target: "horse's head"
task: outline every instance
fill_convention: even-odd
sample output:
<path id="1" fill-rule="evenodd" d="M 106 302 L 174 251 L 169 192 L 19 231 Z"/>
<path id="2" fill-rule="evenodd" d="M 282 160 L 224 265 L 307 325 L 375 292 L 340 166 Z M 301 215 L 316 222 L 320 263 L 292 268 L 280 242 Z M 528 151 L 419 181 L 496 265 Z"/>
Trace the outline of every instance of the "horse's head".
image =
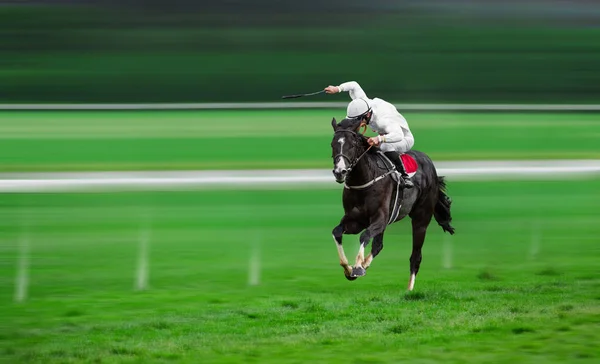
<path id="1" fill-rule="evenodd" d="M 338 183 L 344 183 L 347 176 L 354 167 L 368 146 L 366 138 L 359 134 L 359 129 L 361 125 L 360 120 L 354 119 L 344 119 L 338 125 L 334 117 L 332 121 L 332 126 L 334 130 L 334 135 L 331 143 L 332 151 L 332 155 L 334 166 L 333 173 Z"/>

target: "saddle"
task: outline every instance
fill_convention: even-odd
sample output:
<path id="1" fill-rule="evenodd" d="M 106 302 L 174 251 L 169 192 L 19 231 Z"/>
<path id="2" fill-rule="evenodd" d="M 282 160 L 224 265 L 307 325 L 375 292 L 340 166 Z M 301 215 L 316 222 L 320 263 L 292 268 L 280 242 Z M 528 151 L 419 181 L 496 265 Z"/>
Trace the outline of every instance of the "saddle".
<path id="1" fill-rule="evenodd" d="M 400 158 L 403 164 L 405 170 L 409 178 L 414 176 L 418 169 L 418 165 L 415 159 L 410 155 L 406 153 L 400 153 Z M 395 168 L 392 162 L 387 158 L 383 152 L 379 152 L 380 156 L 383 160 L 383 166 L 378 162 L 378 167 L 385 169 Z M 391 175 L 394 181 L 399 182 L 399 173 L 395 173 Z"/>
<path id="2" fill-rule="evenodd" d="M 411 177 L 415 175 L 418 169 L 418 165 L 416 161 L 411 155 L 405 153 L 401 153 L 403 154 L 400 154 L 400 158 L 404 166 L 405 170 L 409 177 Z"/>

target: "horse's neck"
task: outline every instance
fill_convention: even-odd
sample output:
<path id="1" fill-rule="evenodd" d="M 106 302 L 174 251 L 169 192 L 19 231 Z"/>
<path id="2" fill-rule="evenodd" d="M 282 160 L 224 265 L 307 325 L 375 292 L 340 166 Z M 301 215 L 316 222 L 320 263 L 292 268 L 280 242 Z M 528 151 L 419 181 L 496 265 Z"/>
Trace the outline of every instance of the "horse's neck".
<path id="1" fill-rule="evenodd" d="M 373 179 L 376 178 L 375 174 L 375 170 L 376 162 L 373 154 L 366 153 L 354 168 L 352 172 L 348 177 L 347 183 L 350 185 L 361 185 L 367 183 Z"/>

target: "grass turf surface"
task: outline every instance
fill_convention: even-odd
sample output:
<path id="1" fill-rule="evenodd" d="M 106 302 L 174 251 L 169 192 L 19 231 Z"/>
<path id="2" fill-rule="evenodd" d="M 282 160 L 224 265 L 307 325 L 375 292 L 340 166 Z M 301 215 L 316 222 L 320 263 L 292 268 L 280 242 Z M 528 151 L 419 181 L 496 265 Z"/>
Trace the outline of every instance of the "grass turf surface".
<path id="1" fill-rule="evenodd" d="M 334 110 L 218 111 L 44 112 L 0 112 L 0 171 L 32 171 L 212 169 L 313 168 L 331 168 L 331 117 L 343 118 L 344 110 Z M 405 112 L 416 139 L 415 149 L 428 153 L 434 161 L 448 160 L 561 159 L 600 159 L 597 141 L 600 134 L 600 123 L 596 113 L 439 113 Z"/>
<path id="2" fill-rule="evenodd" d="M 330 232 L 341 216 L 340 190 L 213 191 L 158 193 L 5 195 L 0 209 L 2 238 L 0 261 L 0 362 L 62 362 L 319 363 L 438 363 L 532 363 L 597 362 L 600 356 L 600 318 L 599 227 L 600 180 L 561 182 L 449 182 L 456 236 L 449 237 L 433 222 L 428 233 L 415 292 L 406 294 L 410 248 L 409 221 L 403 221 L 388 228 L 383 249 L 364 278 L 349 283 L 343 276 Z M 30 239 L 30 291 L 26 302 L 13 303 L 19 239 Z M 149 232 L 149 290 L 134 291 L 140 230 Z M 255 248 L 259 247 L 261 278 L 258 286 L 248 286 L 249 264 Z M 357 236 L 345 236 L 346 254 L 353 259 L 357 249 Z"/>

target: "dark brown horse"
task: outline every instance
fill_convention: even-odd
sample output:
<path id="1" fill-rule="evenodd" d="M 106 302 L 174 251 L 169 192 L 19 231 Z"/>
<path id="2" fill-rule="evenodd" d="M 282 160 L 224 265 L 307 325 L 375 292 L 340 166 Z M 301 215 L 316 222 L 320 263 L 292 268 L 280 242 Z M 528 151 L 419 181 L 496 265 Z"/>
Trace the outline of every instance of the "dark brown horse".
<path id="1" fill-rule="evenodd" d="M 413 289 L 422 258 L 421 252 L 427 229 L 433 216 L 444 231 L 454 234 L 454 229 L 450 224 L 452 219 L 450 213 L 451 199 L 446 195 L 444 178 L 439 176 L 431 159 L 424 153 L 412 150 L 407 153 L 417 162 L 418 168 L 412 179 L 415 187 L 410 189 L 402 189 L 393 165 L 377 147 L 369 147 L 366 137 L 358 133 L 360 122 L 354 119 L 345 119 L 337 125 L 335 118 L 331 121 L 335 133 L 331 144 L 335 178 L 338 183 L 344 183 L 343 200 L 344 215 L 339 225 L 334 228 L 332 233 L 337 247 L 341 265 L 347 279 L 352 280 L 365 275 L 367 269 L 383 247 L 384 232 L 388 225 L 410 216 L 412 223 L 412 253 L 410 259 L 410 277 L 408 285 L 409 290 Z M 359 250 L 354 267 L 349 265 L 342 246 L 342 234 L 361 234 Z M 370 254 L 365 259 L 363 250 L 373 238 Z"/>

